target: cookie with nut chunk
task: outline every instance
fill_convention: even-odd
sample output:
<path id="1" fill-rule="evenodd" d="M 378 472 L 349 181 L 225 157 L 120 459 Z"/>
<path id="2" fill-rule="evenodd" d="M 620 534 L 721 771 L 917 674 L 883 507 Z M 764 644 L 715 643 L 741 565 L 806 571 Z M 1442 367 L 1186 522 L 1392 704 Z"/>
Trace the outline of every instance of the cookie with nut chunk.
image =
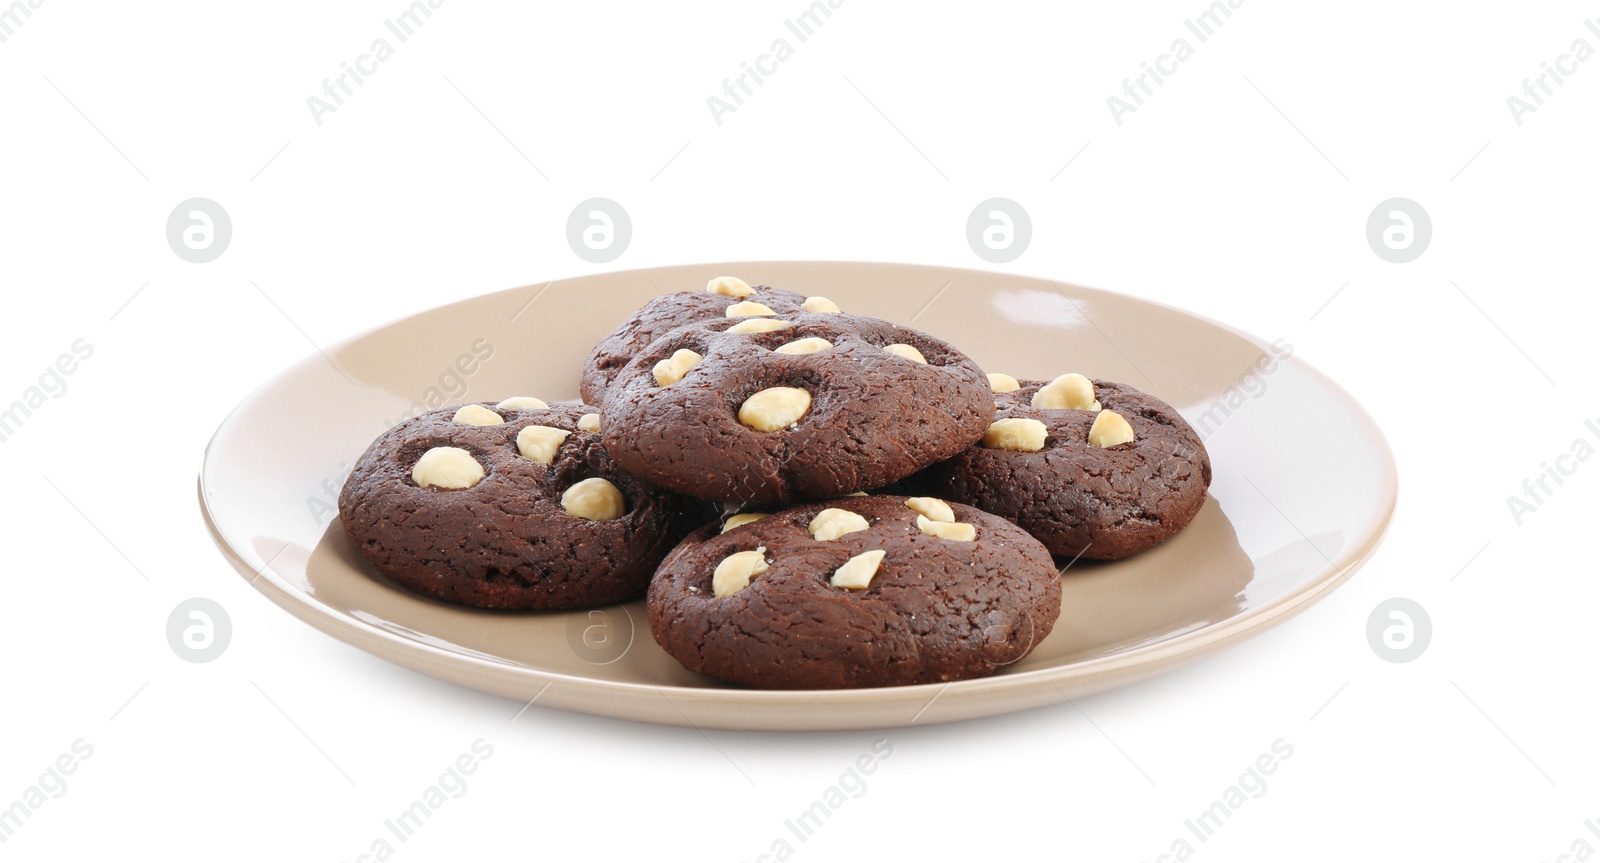
<path id="1" fill-rule="evenodd" d="M 767 505 L 832 497 L 883 486 L 966 449 L 983 435 L 995 407 L 984 374 L 970 359 L 945 342 L 915 330 L 873 318 L 834 313 L 742 316 L 679 328 L 641 350 L 609 386 L 604 404 L 606 448 L 622 467 L 653 483 L 695 497 L 724 502 Z"/>
<path id="2" fill-rule="evenodd" d="M 1060 612 L 1061 584 L 1048 550 L 1016 525 L 972 507 L 937 499 L 878 496 L 846 497 L 803 505 L 767 515 L 750 511 L 693 532 L 662 564 L 651 583 L 647 603 L 651 632 L 662 648 L 690 670 L 746 686 L 779 689 L 835 689 L 937 683 L 990 675 L 1023 659 L 1050 633 Z"/>
<path id="3" fill-rule="evenodd" d="M 704 521 L 690 501 L 641 481 L 618 467 L 600 444 L 598 411 L 586 405 L 515 398 L 496 403 L 465 404 L 434 410 L 404 422 L 381 435 L 359 459 L 339 495 L 340 518 L 349 537 L 380 574 L 413 591 L 445 601 L 496 609 L 562 609 L 618 602 L 641 596 L 658 561 L 687 533 Z"/>
<path id="4" fill-rule="evenodd" d="M 625 365 L 655 340 L 680 327 L 707 321 L 746 316 L 839 313 L 840 307 L 825 297 L 802 295 L 791 291 L 765 286 L 752 286 L 737 277 L 726 276 L 711 279 L 704 290 L 672 293 L 651 300 L 597 345 L 586 360 L 580 377 L 580 395 L 591 404 L 602 404 L 606 390 Z"/>
<path id="5" fill-rule="evenodd" d="M 1196 431 L 1168 403 L 1129 386 L 1069 372 L 1051 381 L 1018 381 L 1005 375 L 989 375 L 998 412 L 979 444 L 911 479 L 911 488 L 973 505 L 1017 523 L 1039 539 L 1055 554 L 1069 558 L 1120 559 L 1155 546 L 1185 528 L 1202 508 L 1213 473 L 1208 454 Z"/>

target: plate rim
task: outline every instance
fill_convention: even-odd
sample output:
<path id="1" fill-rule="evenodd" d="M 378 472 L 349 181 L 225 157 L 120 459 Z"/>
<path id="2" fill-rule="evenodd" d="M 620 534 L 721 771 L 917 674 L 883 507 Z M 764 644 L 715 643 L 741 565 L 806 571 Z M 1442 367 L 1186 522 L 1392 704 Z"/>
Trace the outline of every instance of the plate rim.
<path id="1" fill-rule="evenodd" d="M 889 699 L 930 704 L 951 689 L 970 698 L 1034 688 L 1045 682 L 1067 699 L 1132 684 L 1205 657 L 1285 621 L 1324 598 L 1352 577 L 1374 554 L 1390 531 L 1398 499 L 1399 479 L 1393 451 L 1380 425 L 1344 387 L 1296 354 L 1284 359 L 1331 391 L 1368 430 L 1380 453 L 1381 495 L 1374 508 L 1375 526 L 1358 545 L 1343 550 L 1290 592 L 1234 615 L 1160 641 L 1061 665 L 966 680 L 904 686 L 830 690 L 762 690 L 610 681 L 473 656 L 407 638 L 333 608 L 282 580 L 267 565 L 257 570 L 225 536 L 209 505 L 206 482 L 216 446 L 241 412 L 272 384 L 320 359 L 315 351 L 286 366 L 250 390 L 235 404 L 206 441 L 196 485 L 198 502 L 207 530 L 225 559 L 257 591 L 314 628 L 377 657 L 451 683 L 512 698 L 513 682 L 549 690 L 562 683 L 623 698 L 601 700 L 620 709 L 596 709 L 591 700 L 581 704 L 546 702 L 547 707 L 656 724 L 753 730 L 832 730 L 900 727 L 917 722 L 922 714 L 903 723 L 861 722 L 781 722 L 781 714 L 799 706 L 834 709 Z M 1266 350 L 1266 341 L 1213 318 L 1166 303 L 1096 287 L 1045 277 L 929 264 L 838 260 L 770 260 L 667 265 L 571 276 L 483 293 L 404 315 L 339 340 L 320 351 L 326 354 L 409 320 L 458 305 L 563 281 L 675 269 L 730 269 L 755 266 L 825 266 L 880 267 L 1031 280 L 1161 308 L 1210 325 Z M 682 707 L 728 708 L 730 703 L 775 715 L 758 723 L 724 722 L 714 715 L 695 721 Z M 632 698 L 653 693 L 673 704 L 679 717 L 644 718 L 626 709 Z M 1032 709 L 1017 707 L 927 718 L 928 725 Z M 472 669 L 475 683 L 463 683 L 460 674 L 437 674 L 435 666 Z"/>

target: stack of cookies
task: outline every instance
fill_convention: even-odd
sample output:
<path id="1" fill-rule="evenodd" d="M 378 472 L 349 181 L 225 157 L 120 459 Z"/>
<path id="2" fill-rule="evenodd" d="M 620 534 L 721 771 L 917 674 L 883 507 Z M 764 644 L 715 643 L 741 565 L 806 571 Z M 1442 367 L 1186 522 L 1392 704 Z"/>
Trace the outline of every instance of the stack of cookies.
<path id="1" fill-rule="evenodd" d="M 583 366 L 580 403 L 549 404 L 529 396 L 442 408 L 403 422 L 380 437 L 359 460 L 340 497 L 345 532 L 380 573 L 407 588 L 440 600 L 498 609 L 568 609 L 645 597 L 656 642 L 690 670 L 744 686 L 788 689 L 852 688 L 941 682 L 988 675 L 1024 657 L 1052 630 L 1061 605 L 1057 559 L 1118 559 L 1148 549 L 1177 533 L 1198 514 L 1211 479 L 1210 461 L 1196 433 L 1167 403 L 1122 384 L 1067 373 L 1046 382 L 985 372 L 949 343 L 888 321 L 845 313 L 830 300 L 720 277 L 702 291 L 665 295 L 647 304 L 596 347 Z"/>

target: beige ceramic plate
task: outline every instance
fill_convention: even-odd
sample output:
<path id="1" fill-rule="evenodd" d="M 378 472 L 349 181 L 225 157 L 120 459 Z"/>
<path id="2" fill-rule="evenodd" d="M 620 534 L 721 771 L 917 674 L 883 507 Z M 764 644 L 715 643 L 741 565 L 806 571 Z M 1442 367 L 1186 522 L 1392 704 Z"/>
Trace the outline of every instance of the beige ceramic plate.
<path id="1" fill-rule="evenodd" d="M 251 394 L 220 427 L 208 448 L 200 478 L 201 504 L 216 541 L 234 566 L 273 601 L 319 629 L 386 659 L 463 685 L 538 705 L 653 722 L 744 729 L 848 729 L 951 721 L 1031 708 L 1130 683 L 1177 666 L 1278 623 L 1328 593 L 1373 553 L 1389 521 L 1397 491 L 1393 459 L 1377 426 L 1345 391 L 1287 352 L 1194 315 L 1116 294 L 1010 275 L 896 264 L 766 262 L 688 266 L 599 275 L 495 293 L 417 315 L 312 355 Z M 1215 465 L 1211 497 L 1192 526 L 1163 546 L 1124 562 L 1075 564 L 1064 574 L 1063 616 L 1032 655 L 986 680 L 857 691 L 771 692 L 733 688 L 687 671 L 655 646 L 641 604 L 563 613 L 497 613 L 455 607 L 410 595 L 373 574 L 339 528 L 333 506 L 344 475 L 376 434 L 423 405 L 530 395 L 552 400 L 574 398 L 581 360 L 596 341 L 657 292 L 702 289 L 709 277 L 726 274 L 835 300 L 846 310 L 911 324 L 962 347 L 987 370 L 1038 379 L 1072 371 L 1130 383 L 1173 403 L 1202 432 Z"/>

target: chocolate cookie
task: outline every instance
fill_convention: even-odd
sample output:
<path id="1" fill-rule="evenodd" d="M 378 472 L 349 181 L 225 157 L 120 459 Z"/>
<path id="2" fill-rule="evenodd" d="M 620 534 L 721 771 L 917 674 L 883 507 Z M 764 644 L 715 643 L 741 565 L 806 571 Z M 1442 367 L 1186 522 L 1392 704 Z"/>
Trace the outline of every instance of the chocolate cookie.
<path id="1" fill-rule="evenodd" d="M 821 499 L 881 486 L 962 451 L 981 437 L 993 412 L 992 396 L 981 369 L 949 344 L 917 331 L 877 319 L 840 314 L 804 314 L 720 320 L 681 328 L 648 346 L 614 378 L 603 406 L 605 446 L 620 466 L 650 482 L 692 496 L 725 502 L 770 505 L 796 500 Z"/>
<path id="2" fill-rule="evenodd" d="M 820 313 L 837 312 L 839 307 L 823 297 L 806 297 L 790 291 L 763 286 L 751 286 L 736 277 L 721 277 L 710 281 L 704 291 L 690 291 L 667 294 L 650 301 L 597 345 L 585 361 L 580 380 L 580 395 L 589 404 L 602 405 L 606 390 L 624 365 L 655 340 L 680 327 L 696 323 L 724 319 L 729 307 L 739 303 L 757 303 L 781 315 L 799 314 L 803 311 Z"/>
<path id="3" fill-rule="evenodd" d="M 651 634 L 667 652 L 693 671 L 752 687 L 783 689 L 837 689 L 944 682 L 988 675 L 1025 657 L 1052 629 L 1060 610 L 1061 584 L 1047 549 L 1013 524 L 972 507 L 925 498 L 871 496 L 812 503 L 753 520 L 754 514 L 735 517 L 723 528 L 713 523 L 692 534 L 663 562 L 650 586 L 647 603 Z"/>
<path id="4" fill-rule="evenodd" d="M 1051 382 L 1015 380 L 994 374 L 996 418 L 980 444 L 918 475 L 911 483 L 915 489 L 968 503 L 1015 522 L 1039 539 L 1057 556 L 1116 560 L 1153 547 L 1186 527 L 1203 506 L 1212 474 L 1209 456 L 1195 431 L 1169 404 L 1126 385 L 1071 374 Z"/>
<path id="5" fill-rule="evenodd" d="M 359 459 L 340 494 L 340 516 L 349 537 L 379 572 L 407 588 L 437 599 L 489 608 L 569 608 L 617 602 L 642 595 L 657 563 L 685 534 L 702 522 L 681 497 L 652 487 L 617 467 L 601 446 L 595 409 L 576 403 L 544 404 L 535 399 L 513 399 L 502 402 L 453 406 L 426 412 L 383 433 Z"/>

